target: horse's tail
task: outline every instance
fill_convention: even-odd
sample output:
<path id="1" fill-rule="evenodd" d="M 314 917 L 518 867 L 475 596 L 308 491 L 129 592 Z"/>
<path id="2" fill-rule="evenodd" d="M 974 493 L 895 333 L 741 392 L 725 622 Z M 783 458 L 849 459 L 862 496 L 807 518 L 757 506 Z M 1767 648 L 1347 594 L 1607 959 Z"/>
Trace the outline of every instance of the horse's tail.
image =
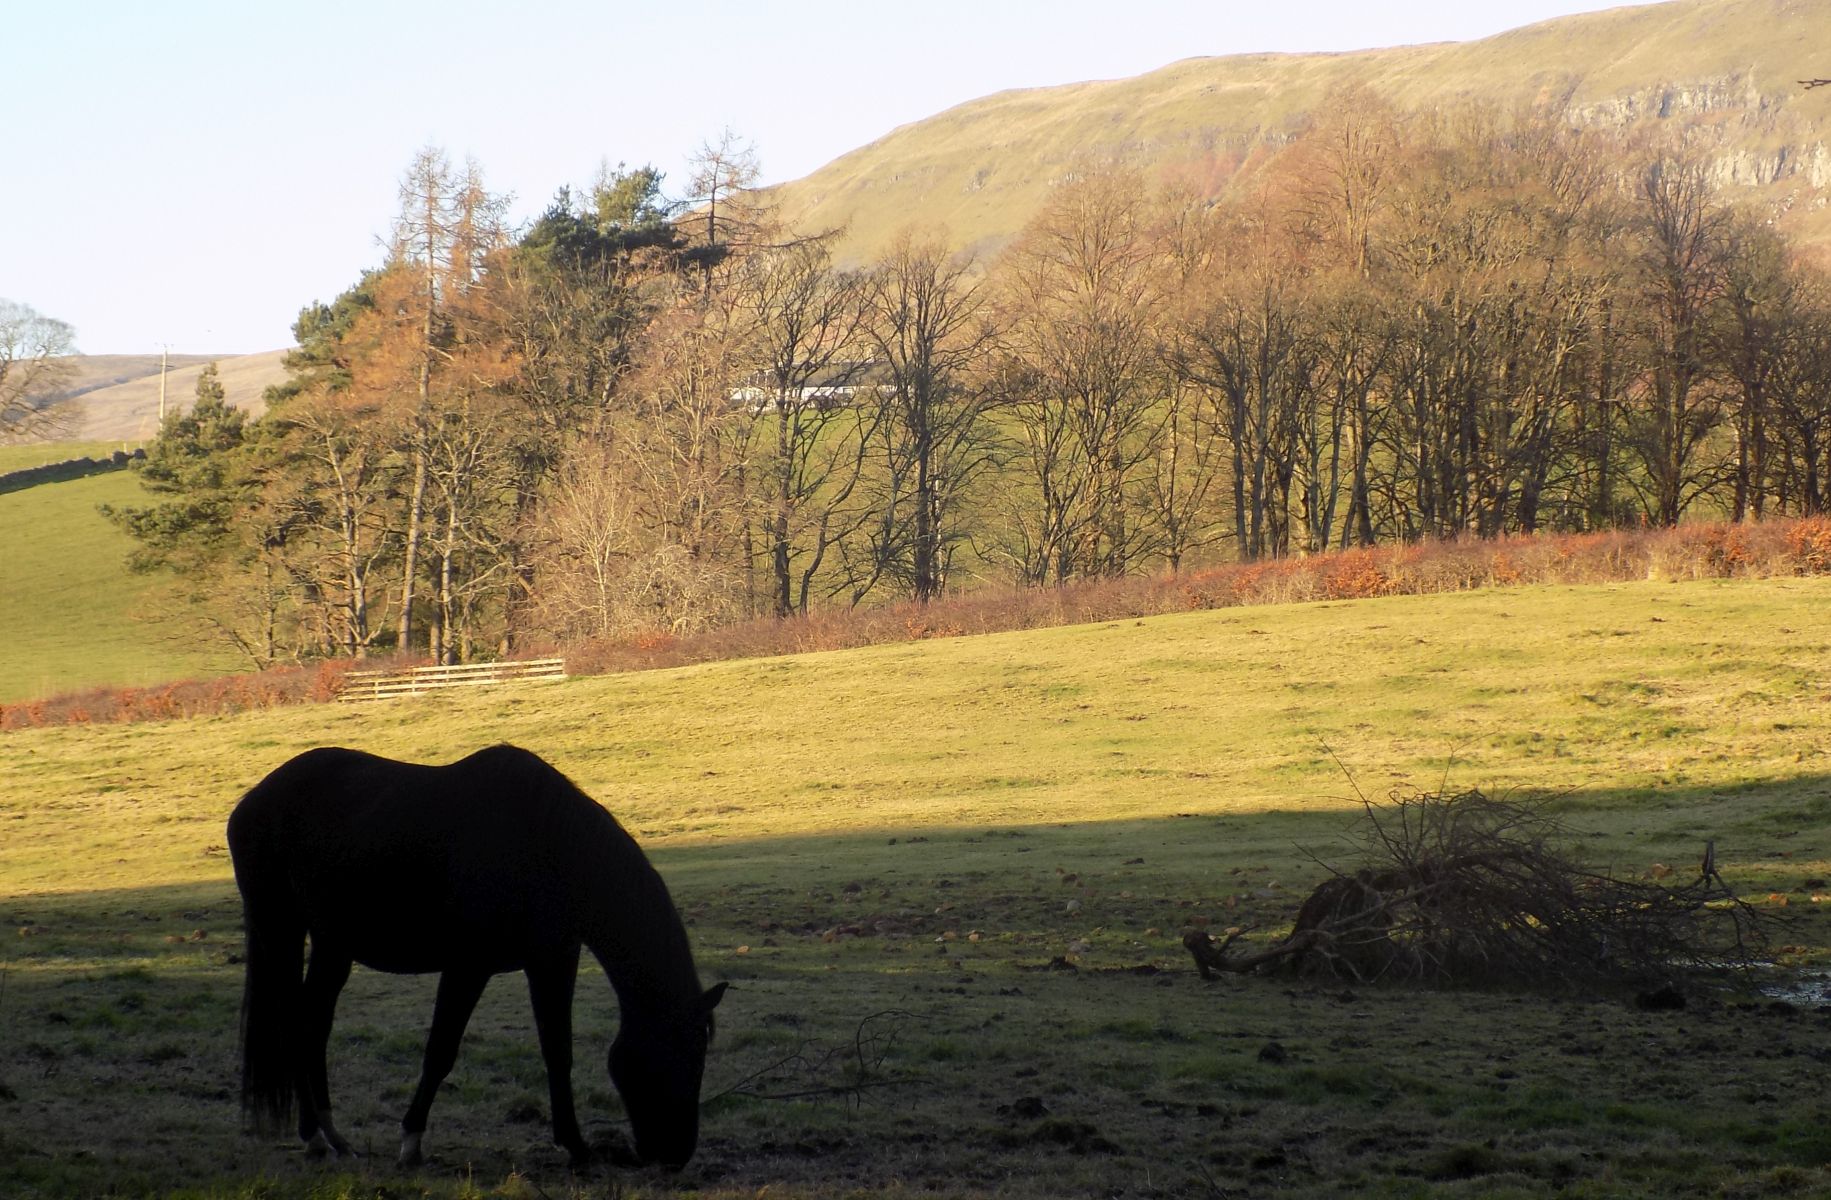
<path id="1" fill-rule="evenodd" d="M 230 818 L 228 839 L 243 900 L 246 937 L 244 990 L 240 1018 L 242 1112 L 255 1130 L 264 1133 L 282 1133 L 293 1114 L 297 1077 L 293 1047 L 298 1039 L 305 929 L 287 885 L 283 864 L 262 860 L 260 839 L 247 830 L 247 799 Z"/>

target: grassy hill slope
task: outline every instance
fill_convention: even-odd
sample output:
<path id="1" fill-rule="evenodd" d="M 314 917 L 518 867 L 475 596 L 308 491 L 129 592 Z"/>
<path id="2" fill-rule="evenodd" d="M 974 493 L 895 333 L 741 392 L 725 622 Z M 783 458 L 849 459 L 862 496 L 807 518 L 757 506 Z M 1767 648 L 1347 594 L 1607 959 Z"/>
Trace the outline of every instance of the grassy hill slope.
<path id="1" fill-rule="evenodd" d="M 27 699 L 89 686 L 141 685 L 241 667 L 238 659 L 198 643 L 197 632 L 153 618 L 146 580 L 129 575 L 124 564 L 132 542 L 96 511 L 98 504 L 144 504 L 146 496 L 134 475 L 126 472 L 38 486 L 0 496 L 0 629 L 6 630 L 4 655 L 0 655 L 0 702 Z"/>
<path id="2" fill-rule="evenodd" d="M 1575 808 L 1657 801 L 1643 829 L 1651 855 L 1679 852 L 1707 828 L 1767 830 L 1771 815 L 1733 799 L 1750 788 L 1781 791 L 1831 817 L 1831 720 L 1822 668 L 1831 659 L 1830 578 L 1541 588 L 1240 609 L 690 667 L 369 705 L 321 706 L 191 722 L 19 731 L 0 741 L 8 798 L 31 792 L 47 799 L 45 837 L 5 839 L 0 874 L 14 893 L 222 877 L 223 864 L 198 860 L 192 834 L 114 821 L 122 810 L 174 821 L 215 820 L 259 774 L 309 746 L 336 742 L 423 761 L 451 759 L 494 741 L 518 742 L 554 759 L 646 839 L 670 846 L 931 830 L 970 825 L 1159 820 L 1180 813 L 1339 813 L 1356 807 L 1355 785 L 1377 796 L 1394 783 L 1575 790 Z M 99 847 L 97 862 L 77 873 L 57 848 L 66 820 Z M 1805 830 L 1817 858 L 1831 848 L 1831 826 Z"/>
<path id="3" fill-rule="evenodd" d="M 1782 1195 L 1831 1188 L 1818 1018 L 1703 997 L 1677 1015 L 1610 1003 L 1250 980 L 1201 985 L 1176 941 L 1187 923 L 1278 928 L 1344 845 L 1355 785 L 1376 796 L 1390 784 L 1576 789 L 1561 805 L 1591 859 L 1629 873 L 1692 859 L 1707 836 L 1737 887 L 1794 899 L 1808 919 L 1791 937 L 1821 956 L 1831 938 L 1811 893 L 1831 871 L 1831 712 L 1823 692 L 1831 579 L 1539 589 L 1236 610 L 589 679 L 379 705 L 320 707 L 189 722 L 25 731 L 0 738 L 0 903 L 16 926 L 0 1056 L 0 1172 L 29 1196 L 202 1187 L 208 1195 L 294 1196 L 410 1189 L 416 1194 L 595 1194 L 545 1146 L 542 1082 L 521 987 L 498 984 L 486 997 L 434 1117 L 429 1168 L 397 1180 L 385 1151 L 412 1080 L 433 983 L 358 972 L 345 996 L 331 1059 L 341 1127 L 371 1153 L 352 1178 L 235 1133 L 233 1044 L 241 943 L 221 824 L 238 793 L 298 750 L 332 742 L 433 762 L 503 739 L 541 751 L 617 813 L 656 858 L 687 918 L 704 977 L 736 982 L 721 1011 L 701 1154 L 681 1177 L 619 1176 L 642 1194 L 835 1196 L 905 1186 L 961 1195 L 1104 1194 L 1146 1178 L 1170 1194 Z M 613 1145 L 622 1128 L 600 1064 L 613 1019 L 601 982 L 580 982 L 578 1076 L 588 1138 Z"/>
<path id="4" fill-rule="evenodd" d="M 118 439 L 133 443 L 147 442 L 158 430 L 160 382 L 157 356 L 150 356 L 151 370 L 128 379 L 84 391 L 78 400 L 83 413 L 78 433 L 88 439 Z M 209 357 L 188 356 L 182 365 L 174 363 L 167 372 L 164 384 L 168 408 L 186 406 L 194 398 L 198 377 L 209 362 L 216 362 L 228 402 L 256 416 L 264 411 L 264 389 L 284 381 L 287 374 L 282 361 L 288 350 L 276 350 L 250 355 Z"/>
<path id="5" fill-rule="evenodd" d="M 946 227 L 957 244 L 990 249 L 1022 227 L 1062 177 L 1085 163 L 1119 161 L 1217 193 L 1252 154 L 1287 140 L 1336 87 L 1365 84 L 1405 107 L 1427 107 L 1469 98 L 1503 107 L 1567 98 L 1581 119 L 1598 124 L 1681 127 L 1714 158 L 1725 181 L 1747 184 L 1808 240 L 1831 237 L 1822 189 L 1831 182 L 1831 88 L 1802 93 L 1797 80 L 1824 75 L 1823 31 L 1831 25 L 1831 0 L 1680 0 L 1557 19 L 1483 40 L 1326 55 L 1254 55 L 1188 59 L 1139 77 L 997 93 L 905 126 L 775 191 L 785 215 L 808 228 L 847 227 L 843 248 L 853 256 L 869 255 L 908 221 Z"/>
<path id="6" fill-rule="evenodd" d="M 64 360 L 70 372 L 62 394 L 76 396 L 157 375 L 161 368 L 161 356 L 157 354 L 127 355 L 87 355 L 77 354 Z M 200 367 L 213 360 L 211 355 L 168 355 L 165 360 L 168 371 L 190 367 Z"/>

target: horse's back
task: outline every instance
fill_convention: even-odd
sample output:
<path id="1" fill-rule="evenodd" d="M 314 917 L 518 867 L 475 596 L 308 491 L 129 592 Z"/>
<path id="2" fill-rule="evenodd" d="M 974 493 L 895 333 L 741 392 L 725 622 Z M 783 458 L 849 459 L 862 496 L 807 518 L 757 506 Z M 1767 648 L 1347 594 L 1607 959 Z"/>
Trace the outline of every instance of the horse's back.
<path id="1" fill-rule="evenodd" d="M 245 843 L 267 828 L 301 822 L 321 828 L 346 826 L 356 833 L 367 823 L 412 821 L 427 832 L 504 812 L 526 813 L 539 805 L 571 800 L 550 785 L 565 778 L 536 754 L 514 746 L 498 744 L 444 766 L 408 763 L 352 749 L 328 746 L 303 752 L 276 768 L 244 795 L 229 818 L 230 837 Z"/>
<path id="2" fill-rule="evenodd" d="M 484 947 L 524 942 L 543 924 L 563 939 L 570 903 L 566 848 L 568 823 L 591 817 L 580 806 L 597 806 L 536 755 L 514 747 L 497 745 L 445 766 L 412 765 L 341 747 L 311 750 L 281 765 L 246 794 L 229 819 L 229 844 L 245 897 L 258 882 L 245 876 L 283 877 L 312 934 L 343 941 L 357 959 L 389 971 L 441 971 L 458 946 Z"/>

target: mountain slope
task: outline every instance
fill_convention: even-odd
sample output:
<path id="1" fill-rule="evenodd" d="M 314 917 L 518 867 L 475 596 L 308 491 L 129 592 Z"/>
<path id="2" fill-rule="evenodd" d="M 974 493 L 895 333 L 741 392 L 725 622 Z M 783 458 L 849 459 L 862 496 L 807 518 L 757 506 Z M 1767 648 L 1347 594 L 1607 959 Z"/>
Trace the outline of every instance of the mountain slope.
<path id="1" fill-rule="evenodd" d="M 1024 225 L 1056 182 L 1085 162 L 1121 162 L 1218 192 L 1244 161 L 1289 139 L 1335 88 L 1364 84 L 1408 109 L 1466 100 L 1509 106 L 1567 100 L 1577 121 L 1601 126 L 1680 128 L 1712 158 L 1721 181 L 1752 190 L 1808 241 L 1831 242 L 1824 190 L 1831 185 L 1831 88 L 1803 92 L 1798 80 L 1831 74 L 1831 0 L 1677 0 L 1552 20 L 1479 41 L 1333 54 L 1192 58 L 1135 78 L 997 93 L 899 129 L 774 192 L 787 218 L 804 229 L 846 227 L 843 254 L 867 256 L 910 220 L 946 228 L 955 244 L 991 249 Z"/>

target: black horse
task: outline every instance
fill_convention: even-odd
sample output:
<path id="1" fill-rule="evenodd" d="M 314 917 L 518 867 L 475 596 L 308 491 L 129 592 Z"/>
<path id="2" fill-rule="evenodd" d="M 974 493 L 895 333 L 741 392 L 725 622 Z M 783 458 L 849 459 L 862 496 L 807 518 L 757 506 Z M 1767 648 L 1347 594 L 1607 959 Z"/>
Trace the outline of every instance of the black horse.
<path id="1" fill-rule="evenodd" d="M 697 1147 L 699 1085 L 722 984 L 702 992 L 685 931 L 661 878 L 615 819 L 549 764 L 526 750 L 498 745 L 446 766 L 411 765 L 347 749 L 313 749 L 280 766 L 244 796 L 229 818 L 227 837 L 244 906 L 247 942 L 242 1024 L 242 1106 L 257 1129 L 277 1130 L 298 1101 L 300 1135 L 314 1152 L 351 1153 L 332 1123 L 325 1057 L 335 1004 L 354 962 L 395 973 L 441 973 L 421 1078 L 402 1123 L 401 1163 L 417 1164 L 430 1105 L 454 1062 L 465 1025 L 492 974 L 525 972 L 549 1084 L 555 1140 L 577 1166 L 590 1158 L 576 1119 L 571 1084 L 571 1006 L 582 944 L 599 959 L 618 997 L 622 1022 L 609 1054 L 609 1071 L 628 1112 L 637 1155 L 645 1161 L 682 1166 Z M 304 942 L 309 935 L 312 954 L 301 979 Z"/>

